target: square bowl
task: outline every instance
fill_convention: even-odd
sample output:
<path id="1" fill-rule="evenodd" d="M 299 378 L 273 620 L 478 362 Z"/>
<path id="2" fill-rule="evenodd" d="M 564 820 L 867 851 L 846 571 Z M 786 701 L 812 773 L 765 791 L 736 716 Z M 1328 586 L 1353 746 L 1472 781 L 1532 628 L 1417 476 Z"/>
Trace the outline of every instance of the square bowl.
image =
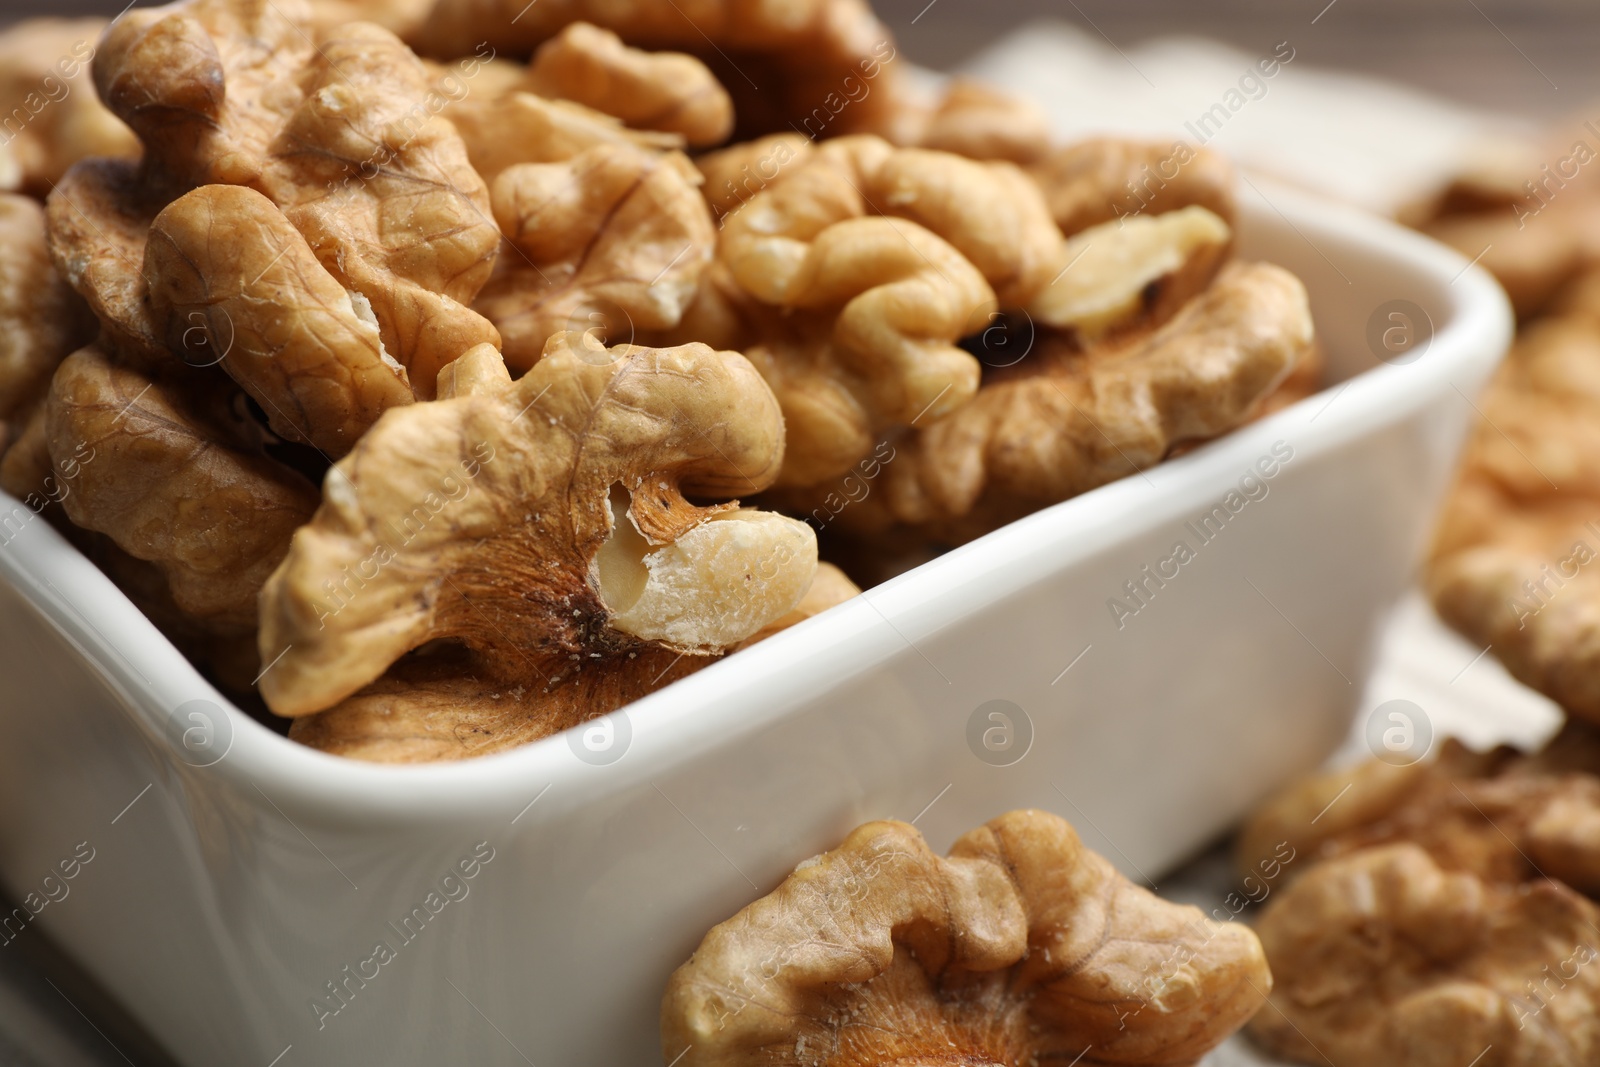
<path id="1" fill-rule="evenodd" d="M 1496 284 L 1452 252 L 1386 222 L 1270 186 L 1242 206 L 1240 255 L 1280 263 L 1306 281 L 1333 383 L 1326 391 L 1182 456 L 1018 521 L 584 728 L 496 756 L 447 765 L 375 767 L 299 747 L 230 706 L 99 571 L 17 501 L 0 497 L 0 884 L 22 907 L 0 922 L 0 943 L 39 923 L 185 1064 L 619 1064 L 657 1061 L 656 1010 L 666 977 L 706 931 L 867 818 L 913 819 L 936 847 L 1009 808 L 1054 809 L 1131 875 L 1157 875 L 1220 833 L 1266 792 L 1322 760 L 1347 732 L 1380 618 L 1408 585 L 1482 385 L 1510 342 L 1511 314 Z M 1379 362 L 1390 327 L 1413 331 L 1403 356 Z"/>

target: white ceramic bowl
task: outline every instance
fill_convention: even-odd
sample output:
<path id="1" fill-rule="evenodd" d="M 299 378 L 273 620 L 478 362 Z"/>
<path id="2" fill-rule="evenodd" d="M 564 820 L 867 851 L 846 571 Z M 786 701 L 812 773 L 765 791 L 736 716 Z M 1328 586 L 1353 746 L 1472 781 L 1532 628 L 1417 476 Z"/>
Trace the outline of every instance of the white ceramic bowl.
<path id="1" fill-rule="evenodd" d="M 1451 252 L 1382 221 L 1273 189 L 1270 202 L 1244 205 L 1241 253 L 1282 263 L 1306 280 L 1336 385 L 1313 398 L 1157 468 L 1048 509 L 876 588 L 867 595 L 650 696 L 590 735 L 561 736 L 481 761 L 422 767 L 364 766 L 296 746 L 231 708 L 96 569 L 37 518 L 0 521 L 0 880 L 11 899 L 42 901 L 37 919 L 15 919 L 0 940 L 44 927 L 186 1064 L 605 1064 L 657 1062 L 656 1009 L 665 978 L 710 928 L 867 818 L 915 819 L 935 846 L 1011 807 L 1059 811 L 1128 872 L 1155 876 L 1228 826 L 1269 789 L 1318 762 L 1346 733 L 1379 619 L 1408 582 L 1473 408 L 1469 402 L 1506 348 L 1512 323 L 1498 287 Z M 1409 365 L 1379 365 L 1366 338 L 1375 312 L 1394 299 L 1420 305 L 1437 333 Z M 1197 551 L 1121 628 L 1107 604 L 1182 540 Z M 1190 529 L 1266 458 L 1279 461 L 1207 543 Z"/>

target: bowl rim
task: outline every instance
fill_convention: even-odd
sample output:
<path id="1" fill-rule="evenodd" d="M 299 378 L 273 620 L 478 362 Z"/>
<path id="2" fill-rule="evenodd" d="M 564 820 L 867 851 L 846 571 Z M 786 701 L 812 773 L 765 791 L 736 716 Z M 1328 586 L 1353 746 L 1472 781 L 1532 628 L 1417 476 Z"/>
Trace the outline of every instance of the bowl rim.
<path id="1" fill-rule="evenodd" d="M 1219 476 L 1237 477 L 1291 426 L 1297 454 L 1314 455 L 1405 418 L 1432 401 L 1468 363 L 1500 356 L 1510 341 L 1513 321 L 1505 294 L 1487 272 L 1453 250 L 1387 220 L 1271 182 L 1249 183 L 1265 206 L 1248 201 L 1240 206 L 1246 223 L 1285 224 L 1321 254 L 1306 230 L 1347 246 L 1372 248 L 1416 281 L 1436 287 L 1449 308 L 1432 341 L 1428 359 L 1364 370 L 1297 403 L 1150 469 L 1048 507 L 898 576 L 827 612 L 647 696 L 624 709 L 633 734 L 627 754 L 611 766 L 595 767 L 578 760 L 561 733 L 508 751 L 465 760 L 420 764 L 374 764 L 305 748 L 255 721 L 214 688 L 102 572 L 44 521 L 0 544 L 0 579 L 18 591 L 115 694 L 139 729 L 180 774 L 211 776 L 213 786 L 261 796 L 312 821 L 376 820 L 414 825 L 530 810 L 529 797 L 552 795 L 539 809 L 541 821 L 622 789 L 640 787 L 686 760 L 781 720 L 790 709 L 819 696 L 974 611 L 1036 581 L 1041 566 L 1060 570 L 1126 536 L 1132 522 L 1151 526 L 1211 499 Z M 184 763 L 161 716 L 194 699 L 222 708 L 232 735 L 224 757 L 206 769 Z M 0 513 L 26 506 L 0 492 Z"/>

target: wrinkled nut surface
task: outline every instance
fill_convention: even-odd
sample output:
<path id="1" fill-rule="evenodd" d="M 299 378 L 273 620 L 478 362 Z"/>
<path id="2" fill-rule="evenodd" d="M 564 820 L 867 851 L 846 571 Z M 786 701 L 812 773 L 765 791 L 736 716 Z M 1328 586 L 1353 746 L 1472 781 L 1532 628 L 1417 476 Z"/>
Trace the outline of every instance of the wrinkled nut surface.
<path id="1" fill-rule="evenodd" d="M 0 189 L 43 197 L 75 161 L 89 157 L 131 158 L 138 154 L 139 144 L 131 131 L 98 101 L 89 74 L 89 65 L 108 20 L 97 18 L 65 19 L 41 18 L 20 21 L 0 33 L 0 100 L 6 109 L 0 116 L 5 133 L 0 149 Z"/>
<path id="2" fill-rule="evenodd" d="M 1560 883 L 1542 879 L 1514 889 L 1442 866 L 1416 845 L 1398 844 L 1362 850 L 1321 864 L 1269 900 L 1257 928 L 1276 982 L 1269 1004 L 1250 1024 L 1251 1035 L 1271 1053 L 1297 1062 L 1378 1067 L 1455 1067 L 1472 1062 L 1499 1067 L 1579 1067 L 1600 1057 L 1600 966 L 1596 966 L 1595 930 L 1600 907 Z"/>
<path id="3" fill-rule="evenodd" d="M 1050 150 L 1051 130 L 1048 116 L 1033 102 L 999 90 L 978 79 L 960 76 L 953 78 L 936 104 L 919 115 L 912 107 L 903 127 L 896 127 L 888 136 L 898 143 L 947 152 L 978 160 L 1004 160 L 1020 164 L 1036 162 Z"/>
<path id="4" fill-rule="evenodd" d="M 527 90 L 548 97 L 575 101 L 616 118 L 631 127 L 681 134 L 691 146 L 701 147 L 719 144 L 731 134 L 734 120 L 732 100 L 712 73 L 695 57 L 677 52 L 649 52 L 628 47 L 615 33 L 583 22 L 572 23 L 538 48 L 529 66 L 526 82 Z"/>
<path id="5" fill-rule="evenodd" d="M 292 718 L 328 709 L 376 680 L 406 653 L 442 639 L 464 648 L 468 663 L 429 675 L 434 686 L 520 688 L 526 740 L 620 706 L 619 693 L 638 695 L 675 660 L 719 654 L 794 608 L 812 581 L 817 550 L 809 526 L 768 513 L 689 505 L 682 493 L 719 498 L 765 488 L 782 462 L 782 426 L 773 396 L 744 358 L 698 345 L 662 350 L 623 346 L 607 350 L 582 333 L 553 337 L 542 360 L 515 384 L 492 348 L 475 348 L 441 375 L 441 400 L 390 410 L 328 474 L 321 505 L 261 594 L 263 662 L 282 657 L 260 682 L 271 709 Z"/>
<path id="6" fill-rule="evenodd" d="M 54 269 L 47 251 L 44 209 L 31 198 L 0 193 L 0 422 L 9 422 L 27 414 L 42 399 L 57 365 L 72 351 L 91 340 L 93 321 L 86 307 Z"/>
<path id="7" fill-rule="evenodd" d="M 467 54 L 484 42 L 507 55 L 527 56 L 575 22 L 586 22 L 618 34 L 628 45 L 655 50 L 674 49 L 691 53 L 707 64 L 732 97 L 742 138 L 803 126 L 810 136 L 886 129 L 897 114 L 898 88 L 891 65 L 897 58 L 891 35 L 862 0 L 790 0 L 753 4 L 739 0 L 710 0 L 687 9 L 675 0 L 641 0 L 621 5 L 603 0 L 571 0 L 528 7 L 513 0 L 453 0 L 436 4 L 426 25 L 410 37 L 421 52 L 445 59 Z"/>
<path id="8" fill-rule="evenodd" d="M 1429 593 L 1442 618 L 1475 641 L 1489 645 L 1518 679 L 1550 696 L 1574 714 L 1600 722 L 1600 570 L 1594 566 L 1600 547 L 1594 519 L 1600 498 L 1600 326 L 1576 315 L 1541 321 L 1524 330 L 1482 404 L 1485 418 L 1470 441 L 1459 479 L 1440 520 L 1427 576 Z"/>
<path id="9" fill-rule="evenodd" d="M 1061 147 L 1029 167 L 1029 173 L 1042 188 L 1052 214 L 1062 232 L 1070 236 L 1095 225 L 1132 215 L 1159 215 L 1192 205 L 1205 208 L 1232 226 L 1236 212 L 1234 192 L 1237 177 L 1230 163 L 1219 153 L 1180 142 L 1161 144 L 1107 138 L 1088 140 Z"/>
<path id="10" fill-rule="evenodd" d="M 1191 1065 L 1240 1026 L 1260 1007 L 1272 982 L 1254 934 L 1239 924 L 1216 924 L 1191 907 L 1172 905 L 1129 883 L 1105 859 L 1086 849 L 1066 821 L 1043 812 L 1016 810 L 960 838 L 944 860 L 934 855 L 914 827 L 898 822 L 871 822 L 857 829 L 837 848 L 802 863 L 776 890 L 713 929 L 668 982 L 661 1017 L 664 1057 L 690 1067 L 962 1064 L 977 1067 L 1039 1063 Z"/>
<path id="11" fill-rule="evenodd" d="M 154 219 L 146 247 L 144 272 L 156 328 L 165 335 L 169 348 L 194 366 L 216 362 L 262 407 L 273 430 L 283 438 L 312 445 L 330 457 L 342 456 L 385 409 L 412 402 L 413 394 L 406 372 L 385 350 L 371 305 L 364 296 L 347 292 L 321 267 L 304 238 L 265 196 L 242 186 L 203 186 L 173 202 Z"/>
<path id="12" fill-rule="evenodd" d="M 524 370 L 538 359 L 549 336 L 569 330 L 602 329 L 610 343 L 630 343 L 637 332 L 676 326 L 694 296 L 699 279 L 712 259 L 716 236 L 706 203 L 672 159 L 621 144 L 600 144 L 562 162 L 517 164 L 504 170 L 493 181 L 494 214 L 513 249 L 502 257 L 500 268 L 475 305 L 500 331 L 508 364 L 515 370 Z"/>
<path id="13" fill-rule="evenodd" d="M 946 153 L 896 148 L 877 138 L 852 136 L 813 148 L 773 141 L 772 153 L 792 151 L 802 155 L 766 183 L 725 216 L 718 259 L 735 288 L 752 301 L 788 312 L 805 312 L 831 322 L 831 330 L 754 316 L 746 346 L 778 394 L 790 426 L 790 464 L 783 483 L 800 486 L 841 474 L 862 457 L 877 432 L 946 414 L 970 399 L 979 384 L 979 363 L 953 342 L 985 327 L 1000 304 L 1026 302 L 1055 273 L 1061 241 L 1035 189 L 1011 164 L 975 162 Z"/>
<path id="14" fill-rule="evenodd" d="M 1516 885 L 1550 876 L 1586 894 L 1600 893 L 1600 735 L 1581 723 L 1570 723 L 1538 756 L 1524 756 L 1507 746 L 1479 753 L 1449 739 L 1432 760 L 1396 767 L 1375 759 L 1352 769 L 1325 772 L 1297 783 L 1264 805 L 1242 829 L 1237 849 L 1241 868 L 1247 870 L 1284 845 L 1309 861 L 1299 861 L 1289 871 L 1296 877 L 1316 862 L 1388 843 L 1416 844 L 1447 869 L 1468 872 L 1493 884 Z"/>
<path id="15" fill-rule="evenodd" d="M 52 234 L 54 255 L 70 279 L 94 283 L 82 263 L 103 254 L 83 232 L 105 217 L 129 238 L 116 253 L 141 264 L 138 223 L 123 226 L 123 218 L 152 218 L 169 200 L 198 185 L 246 185 L 267 197 L 298 230 L 320 264 L 348 293 L 369 303 L 387 352 L 407 369 L 418 396 L 430 396 L 438 369 L 476 343 L 497 340 L 492 326 L 466 306 L 488 277 L 499 242 L 485 188 L 451 123 L 428 108 L 429 74 L 397 37 L 371 23 L 351 23 L 314 40 L 312 18 L 303 0 L 264 4 L 241 0 L 187 0 L 167 7 L 133 10 L 107 32 L 94 68 L 101 98 L 136 131 L 146 148 L 143 170 L 135 177 L 102 174 L 52 195 L 65 201 L 54 218 L 82 215 L 75 228 Z M 108 284 L 117 298 L 80 289 L 92 303 L 114 304 L 118 326 L 135 336 L 154 334 L 123 321 L 134 315 L 126 264 Z"/>
<path id="16" fill-rule="evenodd" d="M 1305 288 L 1293 275 L 1267 263 L 1231 263 L 1211 285 L 1154 332 L 1084 351 L 1040 349 L 1016 378 L 985 386 L 971 402 L 897 445 L 898 458 L 886 467 L 884 503 L 895 520 L 915 524 L 956 520 L 957 536 L 972 535 L 1159 462 L 1178 443 L 1215 436 L 1243 423 L 1293 369 L 1312 343 L 1312 326 Z"/>
<path id="17" fill-rule="evenodd" d="M 1060 329 L 1072 329 L 1082 340 L 1091 342 L 1114 330 L 1132 325 L 1145 316 L 1162 322 L 1207 285 L 1215 275 L 1233 237 L 1227 222 L 1203 207 L 1190 206 L 1167 213 L 1104 223 L 1077 233 L 1061 246 L 1059 275 L 1034 296 L 1027 309 L 1035 322 Z"/>
<path id="18" fill-rule="evenodd" d="M 316 505 L 316 490 L 300 475 L 254 452 L 238 427 L 229 423 L 227 392 L 211 380 L 158 380 L 117 364 L 92 345 L 69 356 L 54 375 L 45 411 L 49 456 L 68 490 L 61 502 L 74 525 L 106 534 L 127 554 L 155 565 L 168 582 L 172 601 L 192 618 L 238 627 L 254 625 L 258 590 L 288 549 L 291 533 L 309 518 Z"/>

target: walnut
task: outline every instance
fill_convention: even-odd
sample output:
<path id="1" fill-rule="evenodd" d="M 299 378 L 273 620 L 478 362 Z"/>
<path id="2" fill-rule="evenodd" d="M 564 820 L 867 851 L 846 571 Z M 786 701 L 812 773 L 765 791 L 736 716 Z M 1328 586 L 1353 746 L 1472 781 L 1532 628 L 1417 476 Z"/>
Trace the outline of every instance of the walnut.
<path id="1" fill-rule="evenodd" d="M 1521 217 L 1509 207 L 1478 214 L 1446 215 L 1421 226 L 1422 231 L 1479 263 L 1501 283 L 1520 319 L 1542 311 L 1562 285 L 1586 267 L 1600 264 L 1600 195 L 1576 191 L 1556 199 L 1536 214 Z"/>
<path id="2" fill-rule="evenodd" d="M 923 108 L 907 102 L 902 120 L 887 134 L 895 143 L 949 152 L 979 160 L 1005 160 L 1020 164 L 1035 163 L 1050 150 L 1051 131 L 1048 116 L 1033 102 L 999 90 L 978 79 L 962 76 L 953 78 L 935 104 Z"/>
<path id="3" fill-rule="evenodd" d="M 913 826 L 887 820 L 858 827 L 838 848 L 801 863 L 777 889 L 712 930 L 668 982 L 661 1013 L 664 1058 L 691 1067 L 734 1065 L 1003 1064 L 1062 1063 L 1193 1064 L 1258 1010 L 1272 984 L 1255 935 L 1241 925 L 1214 923 L 1194 908 L 1169 904 L 1127 881 L 1105 859 L 1086 849 L 1066 821 L 1043 812 L 1016 810 L 960 838 L 946 859 L 936 857 Z"/>
<path id="4" fill-rule="evenodd" d="M 227 399 L 213 383 L 226 380 L 189 373 L 163 381 L 118 364 L 92 345 L 69 356 L 54 375 L 46 408 L 48 451 L 66 488 L 61 503 L 74 525 L 106 534 L 127 554 L 155 565 L 169 584 L 172 601 L 191 618 L 238 630 L 255 626 L 258 590 L 287 550 L 291 533 L 312 515 L 317 493 L 307 480 L 260 454 L 243 430 L 227 416 Z"/>
<path id="5" fill-rule="evenodd" d="M 610 711 L 735 646 L 798 605 L 815 572 L 815 539 L 804 523 L 730 504 L 694 507 L 681 494 L 718 499 L 769 485 L 782 460 L 782 426 L 773 396 L 744 358 L 697 345 L 665 350 L 600 346 L 590 334 L 553 336 L 542 359 L 514 384 L 496 352 L 482 345 L 446 369 L 437 401 L 391 409 L 328 474 L 323 502 L 261 594 L 263 695 L 274 712 L 292 717 L 320 714 L 294 736 L 363 759 L 454 759 L 533 739 Z"/>
<path id="6" fill-rule="evenodd" d="M 370 303 L 362 295 L 349 293 L 323 269 L 303 237 L 265 196 L 241 186 L 206 185 L 174 201 L 155 218 L 146 247 L 145 274 L 154 326 L 167 337 L 170 349 L 200 361 L 212 357 L 261 405 L 273 430 L 284 439 L 311 444 L 330 457 L 342 456 L 385 409 L 413 401 L 406 370 L 386 353 Z"/>
<path id="7" fill-rule="evenodd" d="M 953 342 L 986 326 L 998 305 L 1020 306 L 1046 285 L 1057 270 L 1061 241 L 1034 186 L 1011 164 L 976 162 L 946 153 L 896 148 L 875 137 L 851 137 L 816 146 L 725 217 L 717 255 L 730 280 L 750 301 L 785 312 L 810 313 L 793 323 L 751 314 L 754 335 L 747 346 L 780 397 L 790 429 L 790 466 L 783 474 L 785 484 L 807 484 L 842 473 L 865 454 L 875 433 L 947 413 L 970 399 L 978 384 L 978 363 Z M 769 354 L 758 359 L 757 344 Z"/>
<path id="8" fill-rule="evenodd" d="M 629 146 L 653 153 L 668 153 L 668 159 L 685 171 L 686 180 L 694 181 L 693 166 L 671 151 L 684 146 L 681 136 L 628 129 L 613 117 L 571 101 L 549 99 L 515 88 L 495 96 L 492 92 L 471 95 L 444 110 L 461 135 L 472 165 L 490 183 L 507 168 L 521 163 L 550 163 L 567 161 L 593 147 L 605 145 Z"/>
<path id="9" fill-rule="evenodd" d="M 501 332 L 507 364 L 520 371 L 537 361 L 548 337 L 569 329 L 601 328 L 612 343 L 632 341 L 636 330 L 659 330 L 677 325 L 694 296 L 700 277 L 712 259 L 715 235 L 709 211 L 698 191 L 670 159 L 623 144 L 598 144 L 563 162 L 518 164 L 507 168 L 494 179 L 493 204 L 496 218 L 513 248 L 475 305 Z"/>
<path id="10" fill-rule="evenodd" d="M 1245 422 L 1303 358 L 1312 345 L 1312 327 L 1305 289 L 1293 275 L 1265 263 L 1232 263 L 1203 291 L 1157 329 L 1081 350 L 1067 339 L 1046 337 L 1009 378 L 985 385 L 971 402 L 896 444 L 897 459 L 886 467 L 881 505 L 896 522 L 942 526 L 953 539 L 963 540 L 1032 511 L 1158 463 L 1177 444 L 1219 435 Z"/>
<path id="11" fill-rule="evenodd" d="M 1600 894 L 1600 736 L 1581 724 L 1571 724 L 1540 754 L 1528 758 L 1505 746 L 1480 754 L 1450 739 L 1433 760 L 1395 767 L 1375 759 L 1356 768 L 1326 772 L 1297 783 L 1266 804 L 1242 830 L 1237 848 L 1241 867 L 1247 870 L 1269 855 L 1286 848 L 1298 859 L 1286 868 L 1293 877 L 1318 862 L 1381 845 L 1404 843 L 1418 846 L 1448 870 L 1468 872 L 1493 884 L 1516 885 L 1551 876 L 1584 893 Z"/>
<path id="12" fill-rule="evenodd" d="M 336 29 L 350 22 L 361 21 L 374 23 L 402 37 L 416 31 L 426 19 L 436 0 L 310 0 L 313 18 L 318 26 Z"/>
<path id="13" fill-rule="evenodd" d="M 369 305 L 386 351 L 406 369 L 417 395 L 430 396 L 438 369 L 478 342 L 497 340 L 492 325 L 466 307 L 488 276 L 500 238 L 489 215 L 488 190 L 470 166 L 454 126 L 428 108 L 428 73 L 397 38 L 371 23 L 351 23 L 314 41 L 311 14 L 302 0 L 261 5 L 247 0 L 188 0 L 168 7 L 133 10 L 108 30 L 94 69 L 100 96 L 142 139 L 147 153 L 138 172 L 103 164 L 76 168 L 51 197 L 52 256 L 101 316 L 120 349 L 143 349 L 148 363 L 166 342 L 152 323 L 140 321 L 144 284 L 138 272 L 147 225 L 169 202 L 198 185 L 245 185 L 264 195 L 299 232 L 318 262 L 355 303 Z"/>
<path id="14" fill-rule="evenodd" d="M 1052 214 L 1063 233 L 1070 235 L 1099 224 L 1132 215 L 1159 215 L 1191 205 L 1204 207 L 1231 225 L 1235 218 L 1234 188 L 1237 180 L 1231 164 L 1220 153 L 1178 142 L 1169 145 L 1112 139 L 1092 139 L 1061 147 L 1028 169 L 1043 189 Z"/>
<path id="15" fill-rule="evenodd" d="M 1362 850 L 1319 865 L 1270 900 L 1257 928 L 1277 983 L 1269 1004 L 1251 1023 L 1251 1035 L 1273 1054 L 1303 1063 L 1399 1064 L 1450 1067 L 1474 1062 L 1502 1067 L 1578 1067 L 1600 1057 L 1600 969 L 1594 944 L 1600 907 L 1560 883 L 1543 879 L 1512 888 L 1442 866 L 1416 845 L 1399 844 Z"/>
<path id="16" fill-rule="evenodd" d="M 66 19 L 40 18 L 17 22 L 0 34 L 0 99 L 9 110 L 0 115 L 0 189 L 43 197 L 75 161 L 89 156 L 132 157 L 138 155 L 138 142 L 128 128 L 100 104 L 87 74 L 97 41 L 108 23 L 102 18 Z"/>
<path id="17" fill-rule="evenodd" d="M 721 218 L 777 179 L 787 166 L 803 161 L 809 154 L 812 140 L 798 133 L 777 133 L 697 156 L 695 163 L 704 178 L 702 190 L 717 219 Z"/>
<path id="18" fill-rule="evenodd" d="M 672 52 L 648 52 L 628 47 L 617 34 L 583 22 L 572 23 L 538 48 L 527 70 L 526 90 L 543 96 L 574 101 L 617 118 L 630 127 L 681 134 L 691 146 L 713 146 L 727 139 L 733 128 L 733 101 L 704 64 L 690 55 Z"/>
<path id="19" fill-rule="evenodd" d="M 740 647 L 748 647 L 820 614 L 859 595 L 862 590 L 837 566 L 824 562 L 819 562 L 813 579 L 805 594 L 790 612 L 768 624 L 744 642 Z"/>
<path id="20" fill-rule="evenodd" d="M 93 321 L 80 299 L 52 268 L 47 251 L 44 211 L 36 202 L 17 195 L 0 194 L 0 421 L 10 425 L 34 410 L 49 386 L 50 379 L 60 361 L 91 338 Z"/>
<path id="21" fill-rule="evenodd" d="M 1552 697 L 1573 713 L 1600 722 L 1600 571 L 1593 565 L 1600 554 L 1600 538 L 1592 522 L 1600 495 L 1600 431 L 1600 325 L 1576 316 L 1543 321 L 1524 330 L 1482 404 L 1485 417 L 1469 444 L 1458 483 L 1444 508 L 1428 567 L 1427 586 L 1443 619 L 1481 645 L 1489 645 L 1517 678 Z"/>
<path id="22" fill-rule="evenodd" d="M 427 23 L 410 37 L 420 52 L 441 58 L 462 57 L 485 42 L 505 55 L 528 56 L 568 26 L 581 20 L 618 34 L 625 43 L 641 48 L 682 50 L 702 60 L 732 96 L 741 138 L 796 128 L 811 136 L 880 131 L 895 119 L 901 92 L 890 65 L 897 59 L 891 36 L 862 0 L 786 0 L 756 5 L 728 0 L 712 0 L 687 10 L 674 0 L 648 0 L 620 5 L 602 0 L 575 0 L 531 6 L 517 0 L 455 0 L 436 4 Z"/>
<path id="23" fill-rule="evenodd" d="M 1213 280 L 1232 241 L 1232 230 L 1221 218 L 1204 208 L 1194 205 L 1163 214 L 1102 223 L 1079 232 L 1061 246 L 1058 277 L 1034 296 L 1027 309 L 1035 323 L 1074 331 L 1084 342 L 1092 342 L 1113 331 L 1127 328 L 1143 319 L 1164 321 Z"/>

